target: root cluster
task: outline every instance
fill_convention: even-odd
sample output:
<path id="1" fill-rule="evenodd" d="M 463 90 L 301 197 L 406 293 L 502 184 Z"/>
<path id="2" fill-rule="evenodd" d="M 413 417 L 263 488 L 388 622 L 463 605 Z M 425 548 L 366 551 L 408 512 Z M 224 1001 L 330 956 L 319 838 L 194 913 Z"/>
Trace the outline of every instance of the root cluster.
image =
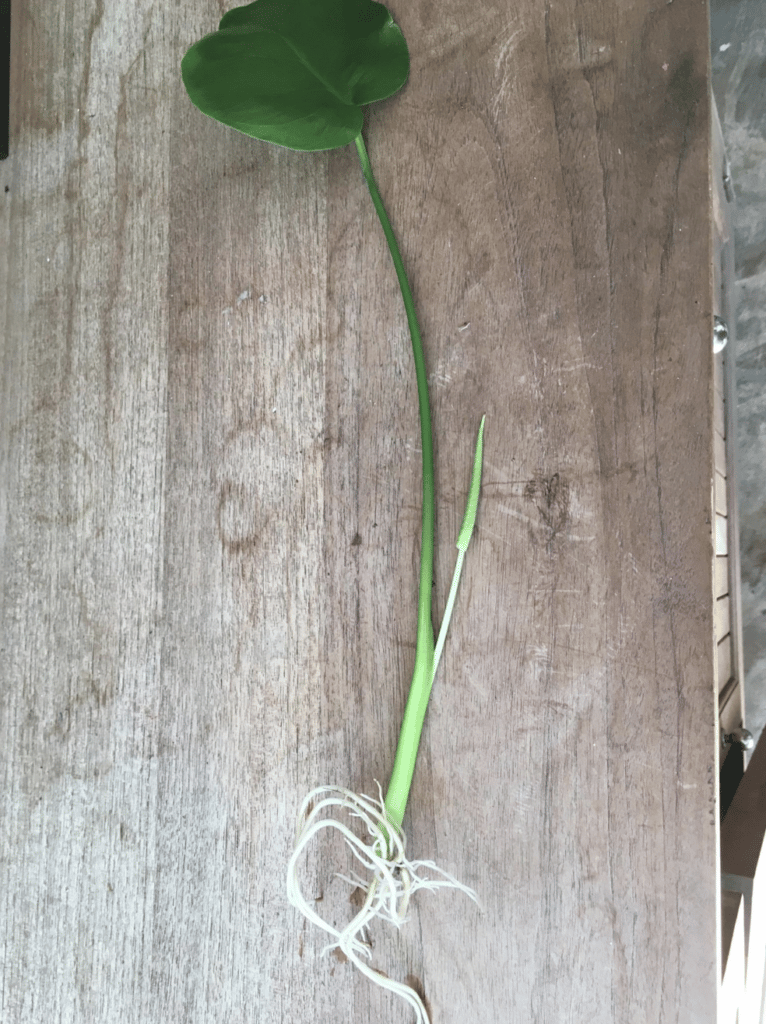
<path id="1" fill-rule="evenodd" d="M 415 1011 L 418 1024 L 430 1024 L 426 1009 L 417 992 L 409 986 L 387 977 L 367 963 L 372 954 L 368 928 L 374 918 L 382 918 L 400 929 L 407 919 L 406 915 L 411 897 L 420 889 L 457 888 L 480 905 L 475 892 L 438 867 L 433 861 L 408 860 L 405 853 L 406 836 L 388 819 L 380 785 L 377 781 L 379 800 L 338 787 L 326 786 L 315 788 L 304 800 L 299 811 L 296 844 L 288 865 L 287 884 L 288 900 L 310 921 L 333 936 L 334 940 L 322 949 L 323 956 L 337 948 L 371 981 L 403 998 Z M 303 895 L 298 880 L 298 862 L 307 845 L 318 832 L 326 827 L 340 831 L 355 857 L 368 872 L 366 879 L 355 872 L 335 875 L 365 894 L 363 905 L 354 918 L 342 930 L 338 930 L 318 914 Z M 349 811 L 351 816 L 364 822 L 370 841 L 360 838 L 338 818 L 322 816 L 331 808 Z M 424 870 L 438 876 L 432 877 L 422 874 Z"/>

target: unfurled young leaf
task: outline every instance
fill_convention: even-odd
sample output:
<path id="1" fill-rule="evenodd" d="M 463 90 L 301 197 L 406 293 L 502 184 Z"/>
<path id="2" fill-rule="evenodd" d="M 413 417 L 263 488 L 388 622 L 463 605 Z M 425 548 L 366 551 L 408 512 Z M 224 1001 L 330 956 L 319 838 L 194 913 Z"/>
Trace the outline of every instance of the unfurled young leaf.
<path id="1" fill-rule="evenodd" d="M 409 75 L 409 54 L 405 39 L 385 6 L 372 0 L 259 0 L 227 12 L 221 19 L 218 30 L 195 43 L 184 56 L 181 67 L 184 84 L 193 103 L 207 115 L 250 136 L 296 150 L 313 151 L 333 149 L 353 142 L 363 129 L 363 105 L 389 97 L 400 89 Z"/>

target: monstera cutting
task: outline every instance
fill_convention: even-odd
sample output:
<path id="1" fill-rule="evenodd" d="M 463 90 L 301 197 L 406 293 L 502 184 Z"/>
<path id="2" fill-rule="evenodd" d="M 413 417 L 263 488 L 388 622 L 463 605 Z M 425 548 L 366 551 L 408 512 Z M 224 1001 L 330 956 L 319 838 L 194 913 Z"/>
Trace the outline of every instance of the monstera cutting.
<path id="1" fill-rule="evenodd" d="M 337 786 L 319 786 L 305 797 L 299 811 L 296 843 L 287 868 L 287 899 L 311 921 L 334 937 L 324 952 L 338 947 L 371 981 L 405 998 L 422 1024 L 429 1022 L 426 1008 L 415 989 L 388 977 L 368 964 L 372 952 L 365 936 L 376 917 L 402 927 L 410 900 L 418 889 L 459 888 L 478 903 L 475 893 L 429 861 L 408 859 L 402 824 L 411 787 L 424 718 L 456 598 L 464 557 L 474 528 L 480 488 L 484 417 L 480 424 L 466 511 L 457 541 L 458 557 L 436 644 L 432 624 L 435 495 L 432 432 L 424 352 L 413 301 L 399 249 L 375 181 L 362 134 L 365 106 L 397 94 L 409 76 L 409 51 L 402 33 L 385 6 L 372 0 L 257 0 L 225 13 L 217 30 L 194 43 L 182 59 L 181 72 L 189 97 L 203 113 L 255 139 L 300 151 L 324 151 L 353 143 L 395 267 L 409 327 L 416 375 L 422 450 L 422 521 L 416 653 L 412 680 L 385 799 L 379 784 L 377 799 Z M 338 829 L 368 875 L 337 876 L 365 894 L 360 910 L 343 929 L 335 928 L 303 897 L 297 871 L 306 846 L 322 829 Z M 344 811 L 365 825 L 367 836 L 359 836 L 336 815 Z"/>

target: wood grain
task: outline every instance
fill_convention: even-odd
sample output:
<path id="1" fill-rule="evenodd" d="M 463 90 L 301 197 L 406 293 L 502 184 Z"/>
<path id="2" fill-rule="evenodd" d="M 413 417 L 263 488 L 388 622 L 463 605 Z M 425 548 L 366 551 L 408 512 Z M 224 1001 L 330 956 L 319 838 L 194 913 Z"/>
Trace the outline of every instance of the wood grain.
<path id="1" fill-rule="evenodd" d="M 94 0 L 47 9 L 21 0 L 14 8 L 11 160 L 2 168 L 5 253 L 2 432 L 2 803 L 0 906 L 2 1015 L 15 1023 L 408 1021 L 406 1010 L 332 956 L 286 902 L 283 880 L 299 803 L 312 786 L 332 782 L 369 793 L 387 782 L 413 665 L 420 510 L 419 435 L 409 340 L 393 269 L 353 149 L 309 156 L 251 141 L 200 115 L 182 91 L 180 57 L 225 9 L 205 3 L 105 5 Z M 484 483 L 476 533 L 426 724 L 406 822 L 412 855 L 435 860 L 481 894 L 484 915 L 459 894 L 422 895 L 400 937 L 375 932 L 374 964 L 420 987 L 437 1023 L 497 1020 L 708 1023 L 715 1020 L 717 848 L 714 621 L 711 589 L 713 425 L 707 6 L 597 0 L 391 6 L 411 46 L 411 77 L 402 94 L 369 110 L 365 130 L 373 168 L 402 248 L 425 338 L 436 442 L 437 524 L 435 618 L 446 602 L 478 418 L 486 412 Z M 309 855 L 304 885 L 341 916 L 350 914 L 342 846 L 327 843 Z"/>

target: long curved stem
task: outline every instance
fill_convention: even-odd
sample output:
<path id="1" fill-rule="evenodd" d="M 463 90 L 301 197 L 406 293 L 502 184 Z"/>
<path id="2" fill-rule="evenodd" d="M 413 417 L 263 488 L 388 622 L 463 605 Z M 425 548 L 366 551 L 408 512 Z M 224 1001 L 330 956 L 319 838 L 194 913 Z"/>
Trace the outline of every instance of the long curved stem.
<path id="1" fill-rule="evenodd" d="M 287 884 L 288 898 L 307 918 L 333 935 L 336 941 L 324 949 L 339 948 L 353 964 L 373 982 L 401 996 L 415 1010 L 419 1024 L 429 1024 L 428 1012 L 419 995 L 410 986 L 393 980 L 365 964 L 360 957 L 370 955 L 370 944 L 364 934 L 373 918 L 382 917 L 399 927 L 404 923 L 408 901 L 418 888 L 458 887 L 478 903 L 475 893 L 429 861 L 408 861 L 402 824 L 412 781 L 421 734 L 434 677 L 449 626 L 466 551 L 473 532 L 479 497 L 483 446 L 484 416 L 479 427 L 470 489 L 463 523 L 457 540 L 458 558 L 436 647 L 431 620 L 435 493 L 431 425 L 425 361 L 414 305 L 398 246 L 375 182 L 361 134 L 355 140 L 364 175 L 384 231 L 397 274 L 409 324 L 416 370 L 422 446 L 423 490 L 422 533 L 417 642 L 414 672 L 385 801 L 380 786 L 378 801 L 334 787 L 319 787 L 305 798 L 300 811 L 296 845 L 288 867 Z M 358 876 L 336 876 L 367 892 L 363 907 L 342 932 L 323 919 L 302 895 L 297 876 L 297 862 L 307 844 L 320 829 L 331 828 L 341 833 L 356 857 L 375 876 L 370 884 Z M 342 807 L 365 822 L 373 842 L 369 845 L 336 819 L 320 817 L 328 806 Z M 442 876 L 438 879 L 421 876 L 417 869 L 426 867 Z"/>
<path id="2" fill-rule="evenodd" d="M 412 296 L 397 243 L 373 176 L 361 132 L 355 140 L 363 172 L 384 232 L 396 271 L 409 325 L 416 372 L 421 434 L 423 507 L 417 641 L 414 671 L 385 803 L 387 815 L 396 827 L 401 827 L 411 785 L 419 743 L 433 679 L 434 642 L 431 615 L 431 605 L 434 547 L 434 520 L 435 498 L 432 433 L 425 362 L 421 337 Z"/>

